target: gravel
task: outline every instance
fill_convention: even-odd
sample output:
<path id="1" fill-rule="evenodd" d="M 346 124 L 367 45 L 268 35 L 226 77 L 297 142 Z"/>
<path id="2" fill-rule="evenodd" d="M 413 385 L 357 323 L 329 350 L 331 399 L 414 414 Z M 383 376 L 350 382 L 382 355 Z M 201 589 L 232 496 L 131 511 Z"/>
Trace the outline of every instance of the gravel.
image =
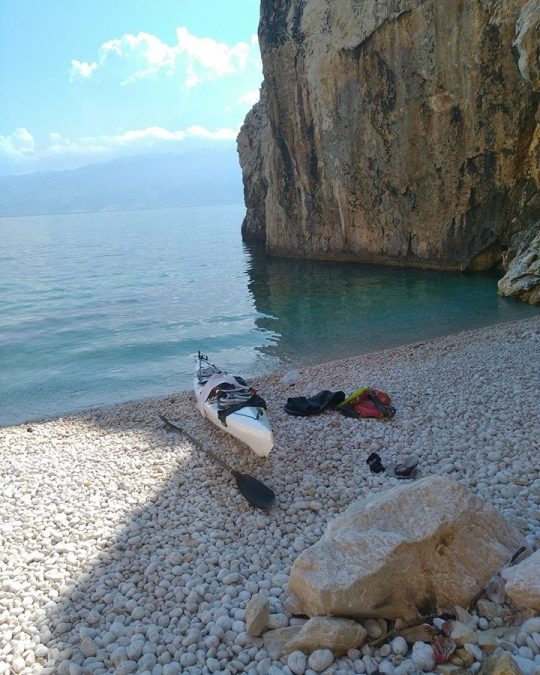
<path id="1" fill-rule="evenodd" d="M 351 650 L 351 656 L 336 659 L 325 653 L 308 660 L 297 654 L 273 659 L 260 640 L 246 633 L 245 607 L 257 592 L 269 598 L 271 625 L 282 628 L 291 620 L 283 605 L 288 572 L 298 552 L 316 542 L 330 520 L 361 496 L 399 484 L 396 478 L 371 474 L 364 460 L 374 451 L 388 464 L 413 451 L 420 457 L 420 476 L 442 473 L 469 486 L 522 530 L 533 549 L 540 545 L 540 479 L 539 470 L 540 408 L 537 403 L 540 355 L 540 319 L 534 318 L 307 368 L 298 367 L 293 384 L 284 384 L 281 372 L 252 382 L 267 400 L 277 446 L 267 459 L 261 459 L 199 416 L 190 393 L 88 411 L 83 414 L 0 429 L 0 673 L 150 673 L 154 675 L 246 672 L 250 674 L 316 672 L 375 672 L 382 661 L 385 673 L 406 656 L 404 644 L 394 640 L 391 651 Z M 288 396 L 312 395 L 323 389 L 352 391 L 365 384 L 389 392 L 398 411 L 393 421 L 355 420 L 331 411 L 309 418 L 290 417 L 282 410 Z M 274 489 L 278 502 L 269 514 L 250 509 L 227 475 L 186 440 L 165 430 L 157 416 L 158 411 L 177 421 L 233 466 L 258 477 Z M 518 657 L 539 662 L 540 640 L 535 628 Z"/>

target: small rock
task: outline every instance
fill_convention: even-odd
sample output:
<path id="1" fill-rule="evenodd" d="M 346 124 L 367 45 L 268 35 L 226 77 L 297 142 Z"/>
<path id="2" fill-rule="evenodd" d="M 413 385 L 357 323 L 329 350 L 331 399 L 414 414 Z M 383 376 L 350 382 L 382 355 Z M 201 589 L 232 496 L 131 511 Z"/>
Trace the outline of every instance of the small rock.
<path id="1" fill-rule="evenodd" d="M 36 658 L 44 658 L 46 657 L 48 653 L 48 649 L 45 645 L 41 644 L 39 644 L 34 651 Z"/>
<path id="2" fill-rule="evenodd" d="M 523 675 L 522 671 L 510 654 L 503 654 L 505 655 L 490 659 L 489 668 L 490 675 Z"/>
<path id="3" fill-rule="evenodd" d="M 85 657 L 91 657 L 96 655 L 98 649 L 96 644 L 93 639 L 88 636 L 84 636 L 80 643 L 80 650 Z"/>
<path id="4" fill-rule="evenodd" d="M 456 606 L 455 611 L 457 620 L 466 626 L 474 628 L 475 624 L 474 618 L 469 611 L 460 606 Z"/>
<path id="5" fill-rule="evenodd" d="M 408 643 L 423 642 L 429 642 L 432 640 L 436 633 L 433 627 L 428 624 L 420 624 L 422 625 L 404 628 L 399 630 L 399 635 L 403 637 Z"/>
<path id="6" fill-rule="evenodd" d="M 409 650 L 407 642 L 402 636 L 397 636 L 391 641 L 390 646 L 394 654 L 403 656 L 407 654 Z"/>
<path id="7" fill-rule="evenodd" d="M 162 669 L 162 675 L 180 675 L 182 672 L 182 668 L 179 662 L 172 662 L 164 665 Z"/>
<path id="8" fill-rule="evenodd" d="M 185 652 L 180 658 L 180 665 L 183 667 L 189 667 L 194 666 L 197 662 L 197 656 L 194 654 L 189 652 Z"/>
<path id="9" fill-rule="evenodd" d="M 302 610 L 300 602 L 293 594 L 287 594 L 284 600 L 284 609 L 288 612 L 293 615 L 297 615 L 302 614 Z"/>
<path id="10" fill-rule="evenodd" d="M 361 624 L 353 620 L 334 617 L 318 616 L 310 619 L 300 627 L 298 634 L 285 646 L 286 650 L 294 651 L 298 650 L 310 653 L 322 648 L 331 650 L 334 654 L 339 655 L 345 654 L 349 649 L 361 646 L 366 638 L 366 630 Z"/>
<path id="11" fill-rule="evenodd" d="M 531 648 L 536 652 L 534 653 L 539 653 L 540 651 L 540 633 L 536 632 L 531 634 L 529 638 L 527 640 L 528 645 L 530 639 L 534 645 L 534 647 L 530 644 Z"/>
<path id="12" fill-rule="evenodd" d="M 115 675 L 129 675 L 137 670 L 137 663 L 132 660 L 125 660 L 116 666 L 115 671 Z"/>
<path id="13" fill-rule="evenodd" d="M 466 643 L 477 643 L 478 639 L 474 630 L 469 626 L 459 621 L 453 621 L 451 624 L 451 628 L 450 637 L 455 641 L 458 646 L 462 646 Z"/>
<path id="14" fill-rule="evenodd" d="M 19 655 L 16 655 L 13 659 L 11 663 L 11 668 L 14 673 L 18 673 L 22 672 L 25 668 L 26 665 L 23 657 Z"/>
<path id="15" fill-rule="evenodd" d="M 488 619 L 492 620 L 499 615 L 499 608 L 497 604 L 485 598 L 481 598 L 477 604 L 477 610 L 480 615 Z"/>
<path id="16" fill-rule="evenodd" d="M 524 608 L 530 608 L 536 611 L 540 611 L 540 574 L 537 573 L 540 568 L 540 548 L 520 563 L 511 567 L 503 569 L 502 574 L 506 581 L 506 593 L 511 600 L 519 607 Z"/>
<path id="17" fill-rule="evenodd" d="M 271 630 L 264 633 L 263 640 L 264 646 L 266 650 L 273 658 L 278 659 L 283 651 L 289 652 L 295 649 L 286 649 L 286 647 L 291 640 L 297 635 L 300 630 L 301 626 L 288 626 L 288 627 Z"/>
<path id="18" fill-rule="evenodd" d="M 435 658 L 433 648 L 428 644 L 421 642 L 417 642 L 413 645 L 412 654 L 412 660 L 417 669 L 427 672 L 434 670 L 435 665 Z"/>
<path id="19" fill-rule="evenodd" d="M 379 663 L 375 658 L 369 655 L 365 655 L 362 660 L 364 664 L 366 675 L 372 675 L 378 671 L 378 667 Z"/>
<path id="20" fill-rule="evenodd" d="M 501 578 L 497 576 L 492 579 L 488 583 L 486 587 L 486 597 L 487 599 L 500 605 L 505 601 L 505 587 L 504 582 Z"/>
<path id="21" fill-rule="evenodd" d="M 463 648 L 460 648 L 455 651 L 450 660 L 451 664 L 457 665 L 461 667 L 470 667 L 475 662 L 474 656 L 470 652 Z"/>
<path id="22" fill-rule="evenodd" d="M 515 661 L 523 674 L 524 675 L 537 675 L 538 672 L 537 665 L 535 662 L 524 658 L 518 655 L 513 655 L 512 657 Z"/>
<path id="23" fill-rule="evenodd" d="M 250 636 L 260 636 L 267 626 L 268 624 L 270 614 L 269 611 L 269 603 L 267 598 L 261 594 L 257 594 L 252 596 L 246 607 L 246 630 Z"/>
<path id="24" fill-rule="evenodd" d="M 482 651 L 477 645 L 469 643 L 465 643 L 467 644 L 464 644 L 464 649 L 470 653 L 476 661 L 477 661 L 481 662 L 483 658 L 483 653 Z"/>
<path id="25" fill-rule="evenodd" d="M 289 625 L 289 617 L 285 614 L 271 614 L 267 622 L 267 628 L 270 629 L 282 628 Z"/>
<path id="26" fill-rule="evenodd" d="M 234 572 L 223 577 L 222 582 L 225 585 L 230 585 L 239 583 L 241 581 L 241 577 L 238 573 Z"/>
<path id="27" fill-rule="evenodd" d="M 290 670 L 296 675 L 303 675 L 306 669 L 307 661 L 307 657 L 302 651 L 296 650 L 291 653 L 288 658 L 287 663 Z"/>
<path id="28" fill-rule="evenodd" d="M 320 649 L 313 652 L 309 657 L 308 664 L 310 668 L 317 672 L 322 672 L 332 664 L 334 660 L 334 656 L 333 652 L 329 649 Z"/>
<path id="29" fill-rule="evenodd" d="M 394 675 L 410 675 L 416 671 L 416 667 L 411 659 L 407 659 L 400 663 L 394 670 Z"/>
<path id="30" fill-rule="evenodd" d="M 484 630 L 477 633 L 477 639 L 476 641 L 480 647 L 489 651 L 493 650 L 497 647 L 499 640 L 499 631 L 495 630 Z"/>
<path id="31" fill-rule="evenodd" d="M 380 624 L 374 619 L 369 619 L 369 618 L 362 621 L 362 623 L 367 632 L 367 635 L 372 639 L 377 639 L 383 635 L 383 631 Z"/>
<path id="32" fill-rule="evenodd" d="M 531 634 L 536 632 L 540 632 L 540 616 L 528 619 L 523 623 L 521 627 L 521 631 L 526 634 Z"/>

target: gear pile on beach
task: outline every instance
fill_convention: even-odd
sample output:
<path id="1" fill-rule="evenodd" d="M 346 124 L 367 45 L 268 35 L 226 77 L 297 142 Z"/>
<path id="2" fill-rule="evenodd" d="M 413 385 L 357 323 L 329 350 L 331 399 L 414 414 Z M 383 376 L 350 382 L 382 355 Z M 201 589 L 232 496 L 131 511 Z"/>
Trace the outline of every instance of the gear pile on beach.
<path id="1" fill-rule="evenodd" d="M 362 387 L 348 396 L 342 391 L 323 390 L 310 397 L 301 396 L 288 398 L 284 410 L 289 414 L 295 416 L 310 416 L 319 414 L 328 409 L 334 409 L 346 416 L 360 418 L 372 418 L 389 419 L 395 415 L 396 411 L 391 404 L 391 399 L 388 394 L 369 387 Z"/>

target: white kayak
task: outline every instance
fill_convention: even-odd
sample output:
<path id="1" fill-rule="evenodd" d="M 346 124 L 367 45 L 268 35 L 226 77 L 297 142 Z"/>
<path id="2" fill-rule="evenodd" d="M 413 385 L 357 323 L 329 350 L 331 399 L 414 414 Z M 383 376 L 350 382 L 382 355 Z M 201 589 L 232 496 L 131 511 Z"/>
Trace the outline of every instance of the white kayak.
<path id="1" fill-rule="evenodd" d="M 272 449 L 274 444 L 272 432 L 263 401 L 245 382 L 241 377 L 235 376 L 221 370 L 208 361 L 208 357 L 199 352 L 196 358 L 196 366 L 193 384 L 199 410 L 202 416 L 207 418 L 222 430 L 227 432 L 250 447 L 258 457 L 266 457 Z"/>

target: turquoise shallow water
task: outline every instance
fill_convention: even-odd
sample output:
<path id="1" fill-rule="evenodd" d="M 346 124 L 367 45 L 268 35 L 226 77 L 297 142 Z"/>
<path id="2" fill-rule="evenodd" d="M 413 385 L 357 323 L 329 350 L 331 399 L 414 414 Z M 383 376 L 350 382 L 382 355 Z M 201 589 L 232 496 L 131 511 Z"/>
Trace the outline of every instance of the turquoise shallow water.
<path id="1" fill-rule="evenodd" d="M 256 247 L 250 249 L 241 243 L 240 228 L 244 207 L 234 206 L 84 214 L 0 219 L 0 426 L 107 404 L 161 395 L 191 388 L 193 354 L 200 348 L 221 366 L 247 376 L 271 370 L 279 365 L 324 361 L 482 326 L 514 320 L 537 314 L 539 309 L 497 297 L 495 275 L 458 275 L 416 270 L 266 258 Z"/>

